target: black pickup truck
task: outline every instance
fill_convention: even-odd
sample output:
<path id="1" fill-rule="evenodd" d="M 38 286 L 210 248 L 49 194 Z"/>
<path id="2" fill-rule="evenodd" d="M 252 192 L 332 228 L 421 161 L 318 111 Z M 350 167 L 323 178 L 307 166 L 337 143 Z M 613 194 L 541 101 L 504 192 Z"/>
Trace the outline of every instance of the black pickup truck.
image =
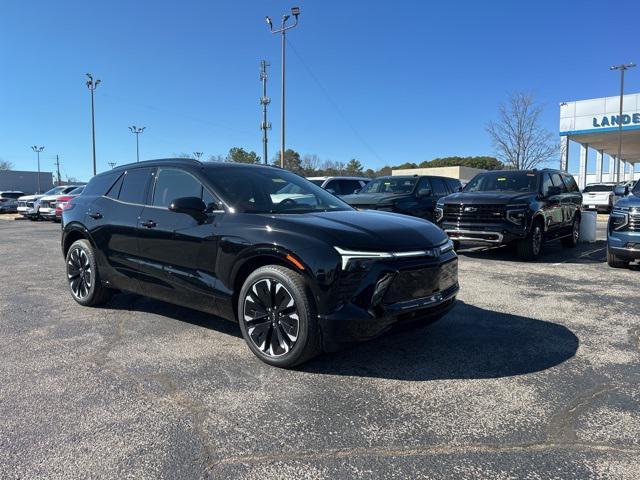
<path id="1" fill-rule="evenodd" d="M 579 241 L 582 197 L 574 178 L 565 172 L 549 169 L 534 170 L 522 170 L 492 171 L 479 174 L 472 179 L 461 192 L 440 199 L 435 210 L 436 222 L 458 246 L 462 242 L 482 243 L 491 245 L 514 244 L 520 258 L 531 259 L 538 257 L 545 242 L 560 239 L 564 247 L 574 247 Z"/>

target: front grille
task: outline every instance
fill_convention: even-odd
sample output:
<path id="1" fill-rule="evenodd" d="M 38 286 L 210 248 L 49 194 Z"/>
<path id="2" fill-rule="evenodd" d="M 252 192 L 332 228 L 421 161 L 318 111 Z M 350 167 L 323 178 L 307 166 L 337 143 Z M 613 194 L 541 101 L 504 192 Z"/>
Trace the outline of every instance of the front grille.
<path id="1" fill-rule="evenodd" d="M 629 213 L 629 229 L 633 231 L 640 231 L 640 209 L 638 208 L 633 208 Z"/>
<path id="2" fill-rule="evenodd" d="M 453 286 L 457 284 L 458 273 L 457 264 L 457 259 L 444 264 L 418 269 L 402 271 L 397 275 L 388 289 L 384 297 L 383 302 L 387 304 L 391 304 L 419 299 L 427 297 L 439 292 L 444 292 Z"/>
<path id="3" fill-rule="evenodd" d="M 35 202 L 33 201 L 29 201 L 25 203 L 28 208 L 33 208 L 35 204 Z"/>
<path id="4" fill-rule="evenodd" d="M 17 207 L 27 207 L 27 202 L 25 201 L 18 201 L 17 205 L 19 206 Z"/>
<path id="5" fill-rule="evenodd" d="M 502 205 L 485 205 L 445 204 L 443 211 L 443 221 L 447 222 L 464 223 L 468 222 L 473 223 L 477 222 L 484 223 L 491 223 L 504 221 L 506 217 L 506 208 Z"/>
<path id="6" fill-rule="evenodd" d="M 42 208 L 49 208 L 50 206 L 50 201 L 41 201 L 40 206 Z"/>

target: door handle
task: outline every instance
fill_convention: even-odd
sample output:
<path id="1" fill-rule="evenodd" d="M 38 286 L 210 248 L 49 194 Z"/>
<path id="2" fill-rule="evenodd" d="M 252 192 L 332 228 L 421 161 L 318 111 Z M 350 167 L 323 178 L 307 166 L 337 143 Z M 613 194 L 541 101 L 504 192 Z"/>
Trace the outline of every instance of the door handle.
<path id="1" fill-rule="evenodd" d="M 103 218 L 103 215 L 101 213 L 97 212 L 92 212 L 94 213 L 89 213 L 89 216 L 94 219 L 99 219 Z"/>
<path id="2" fill-rule="evenodd" d="M 153 228 L 157 226 L 156 222 L 152 220 L 148 220 L 148 221 L 141 223 L 141 225 L 147 228 Z"/>

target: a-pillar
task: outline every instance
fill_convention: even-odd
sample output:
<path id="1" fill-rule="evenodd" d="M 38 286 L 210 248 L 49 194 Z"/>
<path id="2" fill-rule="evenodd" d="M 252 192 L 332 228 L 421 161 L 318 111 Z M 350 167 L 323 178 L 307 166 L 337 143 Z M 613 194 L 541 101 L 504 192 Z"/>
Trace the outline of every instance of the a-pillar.
<path id="1" fill-rule="evenodd" d="M 580 144 L 579 170 L 578 183 L 580 190 L 584 189 L 586 185 L 587 166 L 588 152 L 589 148 L 588 144 Z"/>
<path id="2" fill-rule="evenodd" d="M 602 181 L 603 165 L 603 150 L 598 150 L 596 154 L 596 180 L 595 178 L 596 183 L 601 183 Z"/>
<path id="3" fill-rule="evenodd" d="M 568 172 L 569 158 L 569 136 L 561 136 L 560 153 L 560 170 L 563 171 Z"/>

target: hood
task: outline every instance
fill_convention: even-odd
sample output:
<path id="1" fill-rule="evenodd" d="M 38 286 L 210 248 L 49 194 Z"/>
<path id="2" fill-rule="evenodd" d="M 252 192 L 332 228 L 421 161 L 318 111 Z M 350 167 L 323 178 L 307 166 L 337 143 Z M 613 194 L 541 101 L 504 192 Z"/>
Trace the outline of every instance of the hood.
<path id="1" fill-rule="evenodd" d="M 285 215 L 269 216 L 269 223 L 275 228 L 285 231 L 294 231 L 299 232 L 306 236 L 316 238 L 323 238 L 332 245 L 346 249 L 365 251 L 405 251 L 425 249 L 444 243 L 448 237 L 442 230 L 426 220 L 408 216 L 390 213 L 374 211 L 350 211 L 323 212 L 295 215 Z"/>
<path id="2" fill-rule="evenodd" d="M 43 197 L 43 195 L 39 194 L 41 195 L 30 195 L 22 196 L 17 199 L 20 201 L 34 201 L 39 199 Z"/>
<path id="3" fill-rule="evenodd" d="M 375 205 L 383 203 L 390 203 L 394 200 L 407 197 L 407 194 L 395 194 L 357 193 L 359 194 L 354 194 L 342 196 L 340 198 L 351 206 L 366 205 Z"/>
<path id="4" fill-rule="evenodd" d="M 627 196 L 622 198 L 615 203 L 615 207 L 640 207 L 640 196 L 638 196 L 634 194 L 631 194 Z"/>
<path id="5" fill-rule="evenodd" d="M 501 205 L 513 203 L 527 203 L 531 198 L 536 196 L 536 193 L 528 192 L 524 193 L 508 192 L 459 192 L 449 195 L 444 199 L 444 203 L 449 204 L 492 204 Z"/>

